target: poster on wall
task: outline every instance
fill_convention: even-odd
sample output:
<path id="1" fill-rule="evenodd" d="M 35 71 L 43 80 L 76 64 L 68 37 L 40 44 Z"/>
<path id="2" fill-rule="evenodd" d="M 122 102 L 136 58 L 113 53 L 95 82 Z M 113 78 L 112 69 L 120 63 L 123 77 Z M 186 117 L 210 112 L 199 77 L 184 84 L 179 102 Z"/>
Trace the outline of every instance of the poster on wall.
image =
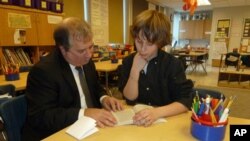
<path id="1" fill-rule="evenodd" d="M 230 19 L 219 19 L 217 23 L 217 26 L 215 38 L 229 38 L 230 28 Z"/>
<path id="2" fill-rule="evenodd" d="M 94 35 L 93 38 L 95 44 L 99 46 L 104 46 L 108 45 L 109 41 L 109 25 L 108 8 L 108 0 L 91 0 L 90 3 L 90 15 L 91 27 Z"/>
<path id="3" fill-rule="evenodd" d="M 247 53 L 245 52 L 250 52 L 250 39 L 246 38 L 242 38 L 241 42 L 240 51 L 240 52 Z"/>
<path id="4" fill-rule="evenodd" d="M 250 38 L 250 18 L 246 18 L 244 19 L 243 32 L 243 38 Z"/>

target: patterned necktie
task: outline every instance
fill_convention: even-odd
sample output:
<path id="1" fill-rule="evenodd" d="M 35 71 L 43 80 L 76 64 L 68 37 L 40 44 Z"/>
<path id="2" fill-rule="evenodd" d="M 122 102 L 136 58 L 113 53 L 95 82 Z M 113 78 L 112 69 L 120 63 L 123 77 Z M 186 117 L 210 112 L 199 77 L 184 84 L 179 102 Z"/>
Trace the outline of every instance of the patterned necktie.
<path id="1" fill-rule="evenodd" d="M 76 67 L 74 68 L 78 71 L 80 83 L 84 94 L 85 96 L 85 100 L 88 108 L 94 107 L 93 106 L 92 100 L 91 98 L 87 84 L 86 78 L 83 70 L 81 67 Z"/>

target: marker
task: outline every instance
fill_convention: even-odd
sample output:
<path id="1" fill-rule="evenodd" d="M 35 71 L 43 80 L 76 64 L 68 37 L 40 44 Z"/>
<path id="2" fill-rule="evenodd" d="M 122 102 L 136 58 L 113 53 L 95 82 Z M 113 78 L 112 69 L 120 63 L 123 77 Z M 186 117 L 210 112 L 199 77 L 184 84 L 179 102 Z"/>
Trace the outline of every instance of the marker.
<path id="1" fill-rule="evenodd" d="M 226 107 L 223 112 L 222 116 L 220 118 L 219 122 L 225 122 L 226 121 L 229 114 L 229 110 L 231 105 L 232 105 L 233 102 L 236 97 L 235 95 L 233 98 L 231 96 L 230 99 Z"/>
<path id="2" fill-rule="evenodd" d="M 198 113 L 199 105 L 198 101 L 197 103 L 196 101 L 193 105 L 193 110 L 194 108 L 195 113 Z"/>
<path id="3" fill-rule="evenodd" d="M 205 105 L 206 104 L 202 103 L 200 104 L 200 108 L 198 112 L 198 115 L 201 116 L 204 111 L 205 107 Z"/>
<path id="4" fill-rule="evenodd" d="M 214 109 L 217 105 L 219 101 L 218 99 L 212 98 L 211 103 L 211 108 Z"/>
<path id="5" fill-rule="evenodd" d="M 222 116 L 220 118 L 219 123 L 224 122 L 226 121 L 228 116 L 229 110 L 227 107 L 223 112 Z"/>
<path id="6" fill-rule="evenodd" d="M 199 103 L 200 105 L 200 100 L 199 95 L 197 90 L 196 92 L 196 96 L 197 100 Z"/>
<path id="7" fill-rule="evenodd" d="M 205 100 L 206 104 L 206 107 L 205 114 L 209 114 L 210 105 L 211 99 L 212 98 L 208 95 Z"/>

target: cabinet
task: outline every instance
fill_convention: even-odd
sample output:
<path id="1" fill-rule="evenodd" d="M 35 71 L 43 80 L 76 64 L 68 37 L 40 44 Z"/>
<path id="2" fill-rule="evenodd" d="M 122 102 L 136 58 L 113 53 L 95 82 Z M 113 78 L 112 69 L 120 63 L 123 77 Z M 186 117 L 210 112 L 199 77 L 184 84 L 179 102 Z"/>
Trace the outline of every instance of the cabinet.
<path id="1" fill-rule="evenodd" d="M 59 18 L 58 15 L 54 15 L 45 13 L 39 13 L 35 16 L 37 16 L 36 26 L 37 30 L 38 44 L 41 45 L 54 45 L 53 33 L 56 26 L 56 24 L 49 23 L 48 21 L 54 22 L 52 21 L 54 20 L 58 20 L 58 17 L 60 22 L 60 16 L 62 20 L 62 18 L 59 14 Z"/>
<path id="2" fill-rule="evenodd" d="M 26 11 L 22 11 L 13 9 L 0 9 L 1 17 L 0 30 L 1 28 L 0 36 L 1 46 L 5 46 L 22 45 L 37 45 L 37 39 L 36 25 L 35 21 L 36 17 L 35 13 L 31 13 Z M 17 36 L 21 33 L 17 33 L 20 32 L 23 31 L 25 32 L 24 35 L 26 39 L 20 44 L 16 43 L 20 41 L 18 41 Z M 16 41 L 14 41 L 15 37 L 16 35 Z"/>
<path id="3" fill-rule="evenodd" d="M 210 38 L 211 28 L 211 20 L 207 19 L 205 20 L 196 20 L 184 21 L 180 21 L 179 26 L 179 38 L 182 39 L 205 39 Z"/>
<path id="4" fill-rule="evenodd" d="M 203 27 L 204 25 L 203 32 L 203 38 L 208 39 L 210 39 L 211 33 L 212 20 L 208 19 L 206 19 L 205 21 L 204 19 L 204 23 Z"/>
<path id="5" fill-rule="evenodd" d="M 0 26 L 0 61 L 4 57 L 4 53 L 3 53 L 5 49 L 10 49 L 10 51 L 14 51 L 18 48 L 27 49 L 31 51 L 29 54 L 32 59 L 32 63 L 36 63 L 39 59 L 41 53 L 40 50 L 52 50 L 54 43 L 53 37 L 53 33 L 54 29 L 58 23 L 62 20 L 64 14 L 55 13 L 47 11 L 44 11 L 13 6 L 5 5 L 0 5 L 0 15 L 1 19 Z"/>

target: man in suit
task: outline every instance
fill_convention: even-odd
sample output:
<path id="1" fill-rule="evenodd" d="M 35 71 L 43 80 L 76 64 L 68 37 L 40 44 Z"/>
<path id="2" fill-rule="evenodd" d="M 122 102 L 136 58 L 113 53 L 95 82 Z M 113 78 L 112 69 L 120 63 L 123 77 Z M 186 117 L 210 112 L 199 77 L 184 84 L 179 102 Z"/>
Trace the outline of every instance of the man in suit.
<path id="1" fill-rule="evenodd" d="M 93 41 L 92 32 L 89 25 L 85 22 L 77 18 L 65 18 L 63 21 L 54 32 L 54 37 L 56 46 L 52 52 L 32 67 L 28 76 L 26 93 L 28 102 L 28 117 L 24 128 L 22 140 L 40 140 L 70 125 L 83 116 L 91 117 L 96 120 L 97 126 L 102 127 L 115 125 L 116 121 L 110 111 L 120 110 L 123 108 L 121 103 L 117 99 L 105 95 L 105 91 L 99 83 L 97 74 L 94 63 L 91 59 L 94 45 Z M 79 79 L 78 72 L 75 67 L 79 67 L 82 68 L 85 74 L 88 88 L 91 101 L 91 106 L 87 105 L 88 101 Z M 101 109 L 102 106 L 105 109 Z"/>

